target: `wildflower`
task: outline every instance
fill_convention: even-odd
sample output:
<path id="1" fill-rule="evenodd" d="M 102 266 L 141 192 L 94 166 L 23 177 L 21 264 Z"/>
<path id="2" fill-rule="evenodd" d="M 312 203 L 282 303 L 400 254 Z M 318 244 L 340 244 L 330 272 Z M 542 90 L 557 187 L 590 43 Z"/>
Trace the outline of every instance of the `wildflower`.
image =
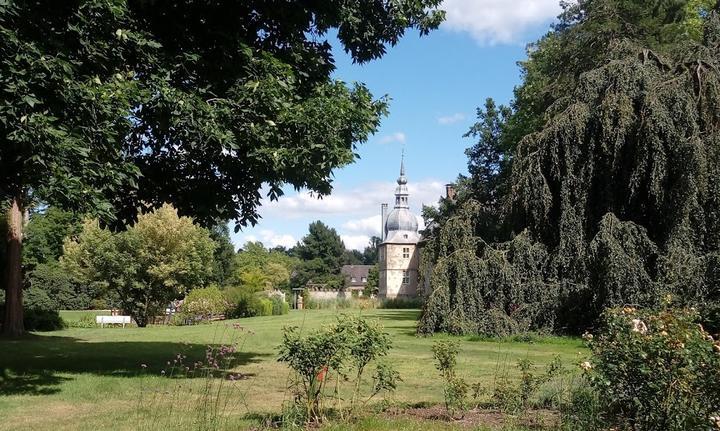
<path id="1" fill-rule="evenodd" d="M 328 368 L 327 366 L 323 366 L 323 367 L 317 375 L 317 380 L 320 382 L 322 382 L 326 376 L 327 372 L 328 372 Z"/>
<path id="2" fill-rule="evenodd" d="M 584 371 L 588 371 L 592 369 L 592 365 L 589 361 L 585 361 L 581 363 L 580 366 Z"/>
<path id="3" fill-rule="evenodd" d="M 633 327 L 632 330 L 633 332 L 637 332 L 643 335 L 647 333 L 647 327 L 645 323 L 642 320 L 638 319 L 633 319 L 632 322 Z"/>

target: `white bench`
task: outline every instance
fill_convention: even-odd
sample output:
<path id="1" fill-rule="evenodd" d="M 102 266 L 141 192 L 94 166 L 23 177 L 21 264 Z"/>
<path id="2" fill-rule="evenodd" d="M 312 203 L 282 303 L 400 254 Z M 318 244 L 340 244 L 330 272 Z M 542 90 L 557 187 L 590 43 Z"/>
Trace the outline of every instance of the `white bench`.
<path id="1" fill-rule="evenodd" d="M 122 324 L 124 328 L 125 325 L 131 323 L 131 316 L 111 316 L 103 315 L 101 316 L 96 316 L 96 323 L 101 324 L 101 327 L 104 327 L 104 324 Z"/>

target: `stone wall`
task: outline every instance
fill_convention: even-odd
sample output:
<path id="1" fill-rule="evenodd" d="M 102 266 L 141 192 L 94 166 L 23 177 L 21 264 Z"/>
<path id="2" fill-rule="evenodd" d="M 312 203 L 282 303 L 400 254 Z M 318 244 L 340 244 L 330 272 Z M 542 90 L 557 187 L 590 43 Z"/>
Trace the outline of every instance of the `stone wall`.
<path id="1" fill-rule="evenodd" d="M 351 297 L 351 292 L 343 290 L 309 290 L 309 297 L 316 300 L 323 300 L 342 299 Z"/>
<path id="2" fill-rule="evenodd" d="M 388 298 L 412 298 L 417 297 L 419 256 L 419 250 L 415 244 L 383 244 L 379 247 L 381 256 L 379 276 L 379 296 L 381 299 Z M 407 271 L 409 279 L 407 284 L 403 284 L 403 271 Z M 403 250 L 405 248 L 409 249 L 409 257 L 405 259 Z"/>

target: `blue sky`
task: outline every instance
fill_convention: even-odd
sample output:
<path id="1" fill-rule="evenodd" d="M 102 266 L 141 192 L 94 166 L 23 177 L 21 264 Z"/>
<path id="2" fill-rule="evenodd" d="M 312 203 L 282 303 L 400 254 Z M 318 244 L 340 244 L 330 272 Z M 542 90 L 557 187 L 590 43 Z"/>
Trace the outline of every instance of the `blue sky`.
<path id="1" fill-rule="evenodd" d="M 501 103 L 510 102 L 513 88 L 520 82 L 520 72 L 516 62 L 525 58 L 525 45 L 545 33 L 559 10 L 556 0 L 445 0 L 443 7 L 447 12 L 447 20 L 440 29 L 423 38 L 411 31 L 381 59 L 362 65 L 354 64 L 337 43 L 333 43 L 337 67 L 335 78 L 348 82 L 364 82 L 376 98 L 387 94 L 391 99 L 389 116 L 384 119 L 378 132 L 357 149 L 361 157 L 356 163 L 336 171 L 333 194 L 319 201 L 305 192 L 297 193 L 290 187 L 277 203 L 266 200 L 260 210 L 261 220 L 255 227 L 245 229 L 233 235 L 233 241 L 238 248 L 248 241 L 261 241 L 267 246 L 292 246 L 305 235 L 310 221 L 321 220 L 339 232 L 348 248 L 363 249 L 371 235 L 380 234 L 379 208 L 382 202 L 392 203 L 395 181 L 398 175 L 401 151 L 405 149 L 405 163 L 409 184 L 411 208 L 418 215 L 423 204 L 434 204 L 444 192 L 444 185 L 466 171 L 465 150 L 473 141 L 461 137 L 474 121 L 476 108 L 489 96 Z"/>

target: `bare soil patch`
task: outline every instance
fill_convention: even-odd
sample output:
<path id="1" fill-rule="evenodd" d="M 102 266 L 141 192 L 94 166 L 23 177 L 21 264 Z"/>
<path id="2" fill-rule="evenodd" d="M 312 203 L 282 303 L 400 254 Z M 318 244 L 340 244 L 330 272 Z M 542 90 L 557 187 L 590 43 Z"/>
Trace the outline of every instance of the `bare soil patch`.
<path id="1" fill-rule="evenodd" d="M 532 429 L 543 430 L 555 429 L 560 421 L 559 413 L 553 410 L 543 409 L 530 410 L 521 415 L 511 415 L 495 409 L 474 409 L 461 413 L 457 413 L 453 418 L 448 414 L 444 406 L 436 405 L 435 406 L 421 407 L 398 408 L 387 410 L 385 414 L 392 417 L 404 417 L 429 421 L 437 421 L 444 422 L 470 429 L 482 426 L 494 429 L 500 429 L 509 424 L 518 425 Z"/>

